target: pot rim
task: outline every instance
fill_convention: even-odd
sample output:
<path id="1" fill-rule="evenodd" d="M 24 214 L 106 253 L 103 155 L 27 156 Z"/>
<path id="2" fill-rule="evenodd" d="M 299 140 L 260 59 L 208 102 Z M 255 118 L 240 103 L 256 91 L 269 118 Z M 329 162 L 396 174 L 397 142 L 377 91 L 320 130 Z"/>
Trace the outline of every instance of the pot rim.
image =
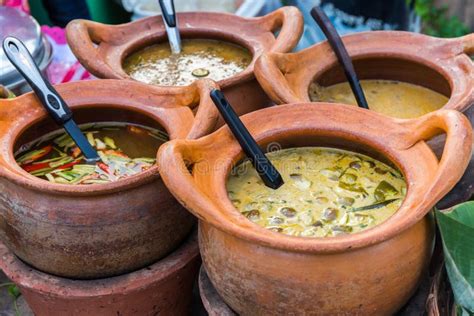
<path id="1" fill-rule="evenodd" d="M 218 85 L 209 80 L 200 80 L 188 86 L 166 88 L 147 85 L 143 83 L 110 79 L 73 82 L 56 86 L 58 91 L 69 105 L 72 111 L 95 108 L 106 109 L 117 109 L 141 115 L 152 120 L 164 129 L 169 134 L 170 140 L 181 138 L 194 138 L 204 135 L 213 129 L 218 118 L 218 113 L 209 97 L 209 92 Z M 52 183 L 34 176 L 23 170 L 15 161 L 13 149 L 19 138 L 30 128 L 48 117 L 46 111 L 39 105 L 33 92 L 15 98 L 0 101 L 4 103 L 3 114 L 11 120 L 8 124 L 4 121 L 6 132 L 0 136 L 0 152 L 5 153 L 0 159 L 0 177 L 29 189 L 51 194 L 84 196 L 108 194 L 138 187 L 160 178 L 157 163 L 145 171 L 117 181 L 103 184 L 85 185 L 73 185 Z M 84 96 L 78 95 L 83 90 L 94 90 L 93 94 Z M 195 117 L 191 109 L 198 107 L 202 110 L 197 112 Z M 14 107 L 16 112 L 8 111 L 8 107 Z M 19 118 L 17 113 L 25 114 Z M 3 110 L 0 106 L 0 117 Z M 158 107 L 155 103 L 161 103 Z"/>
<path id="2" fill-rule="evenodd" d="M 22 261 L 11 252 L 4 243 L 0 241 L 0 267 L 10 279 L 21 287 L 35 292 L 39 292 L 48 295 L 53 295 L 57 297 L 74 298 L 93 298 L 99 296 L 111 296 L 120 295 L 138 291 L 142 288 L 152 284 L 160 282 L 171 276 L 186 266 L 193 260 L 199 256 L 199 251 L 197 239 L 197 229 L 194 229 L 192 233 L 187 237 L 179 247 L 165 257 L 150 265 L 144 268 L 121 275 L 105 278 L 90 280 L 80 280 L 72 279 L 51 275 L 35 269 Z M 116 293 L 117 289 L 121 289 L 122 293 Z"/>
<path id="3" fill-rule="evenodd" d="M 370 246 L 396 236 L 422 219 L 442 196 L 448 192 L 460 178 L 470 158 L 472 133 L 469 122 L 461 113 L 451 110 L 439 110 L 416 119 L 403 120 L 390 118 L 374 112 L 346 105 L 329 103 L 305 103 L 284 105 L 253 112 L 242 117 L 244 123 L 261 145 L 271 141 L 293 137 L 300 139 L 314 136 L 333 137 L 368 148 L 393 162 L 404 175 L 407 182 L 407 194 L 399 210 L 384 222 L 372 228 L 353 234 L 328 238 L 296 237 L 270 231 L 248 220 L 233 206 L 227 195 L 225 183 L 233 163 L 243 156 L 242 151 L 226 126 L 211 134 L 197 140 L 177 140 L 167 143 L 159 150 L 158 157 L 161 178 L 176 198 L 205 224 L 241 239 L 269 247 L 294 252 L 307 252 L 328 253 L 341 252 Z M 448 133 L 445 153 L 439 163 L 432 151 L 424 141 L 439 133 L 440 128 Z M 214 167 L 208 172 L 188 174 L 184 159 L 194 165 L 193 170 L 197 170 L 205 162 L 210 165 L 224 157 L 229 158 L 218 168 Z M 285 118 L 280 121 L 275 120 L 284 114 Z M 276 128 L 272 122 L 279 122 Z"/>
<path id="4" fill-rule="evenodd" d="M 474 101 L 474 64 L 468 55 L 474 52 L 474 33 L 458 38 L 437 38 L 422 34 L 400 31 L 368 31 L 342 36 L 343 40 L 350 56 L 355 60 L 391 58 L 414 63 L 431 69 L 441 76 L 450 86 L 450 92 L 449 101 L 441 108 L 465 111 Z M 308 91 L 310 84 L 329 70 L 338 65 L 338 61 L 328 42 L 324 41 L 294 53 L 276 53 L 272 52 L 264 53 L 260 56 L 255 65 L 255 74 L 258 81 L 273 101 L 279 104 L 306 102 L 311 102 Z M 313 63 L 314 56 L 323 55 L 321 62 Z"/>
<path id="5" fill-rule="evenodd" d="M 252 60 L 245 70 L 230 77 L 217 82 L 223 88 L 254 79 L 253 66 L 258 56 L 265 51 L 286 52 L 295 47 L 303 31 L 303 18 L 299 10 L 295 7 L 283 7 L 264 16 L 255 18 L 247 18 L 228 13 L 210 12 L 189 12 L 177 13 L 183 38 L 223 39 L 244 47 L 252 53 Z M 162 19 L 157 16 L 153 16 L 124 24 L 112 26 L 84 20 L 73 20 L 66 28 L 66 35 L 71 49 L 78 59 L 90 72 L 99 77 L 134 80 L 123 70 L 123 60 L 132 53 L 151 44 L 166 38 L 166 32 Z M 276 38 L 272 32 L 281 27 L 280 33 Z M 98 46 L 97 50 L 94 44 Z"/>

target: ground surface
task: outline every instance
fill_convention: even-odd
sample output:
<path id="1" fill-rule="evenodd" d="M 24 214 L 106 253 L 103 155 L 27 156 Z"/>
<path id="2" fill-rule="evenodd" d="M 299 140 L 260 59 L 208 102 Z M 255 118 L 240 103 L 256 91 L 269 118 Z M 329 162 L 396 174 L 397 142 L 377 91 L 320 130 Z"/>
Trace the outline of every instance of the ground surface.
<path id="1" fill-rule="evenodd" d="M 14 301 L 11 295 L 8 294 L 8 286 L 2 286 L 0 289 L 0 316 L 15 316 L 15 310 Z M 33 314 L 31 310 L 26 303 L 23 297 L 21 295 L 16 301 L 18 309 L 19 314 L 23 316 L 32 316 Z M 4 274 L 0 271 L 0 285 L 10 282 Z"/>

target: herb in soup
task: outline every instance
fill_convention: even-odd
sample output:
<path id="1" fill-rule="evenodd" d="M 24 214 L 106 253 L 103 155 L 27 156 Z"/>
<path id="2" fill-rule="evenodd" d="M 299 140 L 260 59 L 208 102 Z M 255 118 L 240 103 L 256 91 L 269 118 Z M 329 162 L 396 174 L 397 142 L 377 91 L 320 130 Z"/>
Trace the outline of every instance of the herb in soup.
<path id="1" fill-rule="evenodd" d="M 167 42 L 154 45 L 147 47 L 132 54 L 126 59 L 123 65 L 125 71 L 133 79 L 150 84 L 170 86 L 177 86 L 188 85 L 200 78 L 208 78 L 217 81 L 231 77 L 245 70 L 252 60 L 252 56 L 250 52 L 244 48 L 231 43 L 213 40 L 201 39 L 182 40 L 182 50 L 180 54 L 172 54 L 169 45 Z"/>
<path id="2" fill-rule="evenodd" d="M 370 109 L 388 116 L 400 118 L 415 118 L 439 109 L 448 102 L 448 98 L 441 94 L 421 86 L 403 82 L 386 80 L 361 80 L 361 85 L 364 91 Z M 332 102 L 353 105 L 358 105 L 351 89 L 349 83 L 345 82 L 326 87 L 321 86 L 316 83 L 311 83 L 309 90 L 309 94 L 311 101 L 315 101 Z"/>
<path id="3" fill-rule="evenodd" d="M 37 177 L 54 183 L 87 185 L 107 183 L 119 180 L 146 170 L 154 165 L 157 150 L 160 145 L 168 140 L 168 136 L 164 131 L 138 125 L 113 122 L 105 122 L 103 123 L 85 124 L 80 126 L 90 144 L 98 151 L 101 161 L 96 164 L 87 164 L 82 153 L 68 134 L 62 130 L 48 134 L 33 142 L 22 146 L 16 155 L 16 161 L 25 171 Z"/>
<path id="4" fill-rule="evenodd" d="M 380 224 L 395 213 L 401 205 L 406 193 L 406 183 L 401 173 L 388 165 L 367 156 L 348 151 L 321 147 L 303 147 L 281 150 L 266 155 L 279 171 L 286 183 L 276 190 L 266 187 L 248 160 L 233 169 L 227 183 L 228 197 L 236 208 L 251 221 L 270 230 L 294 236 L 313 237 L 328 237 L 359 232 Z"/>

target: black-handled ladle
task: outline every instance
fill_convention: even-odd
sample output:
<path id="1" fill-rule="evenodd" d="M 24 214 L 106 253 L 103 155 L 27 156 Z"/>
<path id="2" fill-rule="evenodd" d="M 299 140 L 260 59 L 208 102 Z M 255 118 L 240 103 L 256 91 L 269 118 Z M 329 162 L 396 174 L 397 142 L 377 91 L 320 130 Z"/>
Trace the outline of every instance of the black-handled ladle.
<path id="1" fill-rule="evenodd" d="M 171 52 L 174 54 L 179 54 L 181 51 L 181 40 L 180 33 L 178 27 L 178 23 L 173 0 L 158 0 L 162 13 L 162 17 L 164 22 L 168 38 L 170 44 Z"/>
<path id="2" fill-rule="evenodd" d="M 359 107 L 369 109 L 368 104 L 358 79 L 351 59 L 337 31 L 332 24 L 327 16 L 321 8 L 315 5 L 311 11 L 311 15 L 320 27 L 327 38 L 339 61 L 343 68 Z"/>
<path id="3" fill-rule="evenodd" d="M 211 91 L 210 95 L 212 99 L 234 136 L 238 141 L 246 155 L 249 159 L 260 176 L 265 185 L 273 189 L 278 189 L 284 182 L 279 172 L 268 159 L 263 152 L 233 109 L 228 101 L 220 90 L 215 89 Z"/>
<path id="4" fill-rule="evenodd" d="M 71 137 L 85 157 L 86 161 L 92 163 L 100 160 L 98 153 L 90 144 L 85 137 L 82 132 L 74 121 L 72 112 L 62 98 L 54 88 L 41 73 L 28 50 L 21 40 L 9 36 L 4 39 L 3 44 L 3 48 L 6 55 L 10 61 L 26 80 L 29 84 L 42 104 L 49 114 L 57 124 L 62 126 Z"/>

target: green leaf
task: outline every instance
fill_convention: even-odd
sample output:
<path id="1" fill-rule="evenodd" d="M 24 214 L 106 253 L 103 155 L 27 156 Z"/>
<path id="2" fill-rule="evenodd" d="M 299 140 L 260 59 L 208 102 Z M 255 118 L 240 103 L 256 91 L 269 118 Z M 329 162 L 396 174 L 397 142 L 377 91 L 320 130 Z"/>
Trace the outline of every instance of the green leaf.
<path id="1" fill-rule="evenodd" d="M 8 293 L 15 299 L 17 299 L 21 294 L 20 290 L 17 286 L 13 284 L 8 287 Z"/>
<path id="2" fill-rule="evenodd" d="M 470 201 L 459 205 L 445 212 L 437 211 L 437 219 L 442 238 L 447 272 L 455 297 L 456 303 L 468 311 L 474 313 L 474 212 L 474 202 Z"/>

